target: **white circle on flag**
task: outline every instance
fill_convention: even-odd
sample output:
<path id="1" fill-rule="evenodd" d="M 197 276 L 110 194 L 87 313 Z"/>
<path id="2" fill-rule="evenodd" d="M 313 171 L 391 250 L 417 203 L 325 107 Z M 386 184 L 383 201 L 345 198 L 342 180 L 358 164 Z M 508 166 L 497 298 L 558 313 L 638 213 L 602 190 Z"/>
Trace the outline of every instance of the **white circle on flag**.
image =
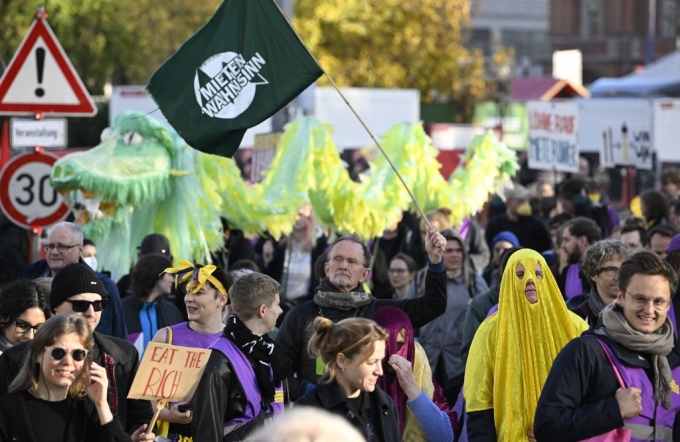
<path id="1" fill-rule="evenodd" d="M 237 78 L 241 73 L 229 67 L 237 66 L 237 60 L 242 60 L 241 55 L 231 52 L 223 52 L 215 55 L 207 59 L 199 68 L 211 80 L 209 85 L 200 85 L 198 69 L 195 76 L 194 81 L 195 96 L 200 107 L 215 106 L 213 116 L 222 119 L 231 119 L 235 118 L 247 110 L 253 101 L 256 91 L 256 85 L 249 81 L 242 87 Z M 201 91 L 202 87 L 211 98 L 207 98 Z M 228 103 L 223 106 L 223 102 Z"/>

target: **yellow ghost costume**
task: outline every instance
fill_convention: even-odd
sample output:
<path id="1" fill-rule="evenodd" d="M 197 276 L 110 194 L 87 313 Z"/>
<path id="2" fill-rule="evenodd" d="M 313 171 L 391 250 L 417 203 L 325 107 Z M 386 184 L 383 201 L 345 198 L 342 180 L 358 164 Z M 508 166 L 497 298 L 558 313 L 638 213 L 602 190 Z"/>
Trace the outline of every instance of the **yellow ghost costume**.
<path id="1" fill-rule="evenodd" d="M 497 440 L 510 442 L 527 441 L 527 430 L 532 429 L 535 411 L 540 394 L 554 359 L 565 345 L 589 328 L 583 320 L 568 310 L 553 275 L 543 257 L 533 250 L 524 249 L 513 253 L 506 267 L 501 282 L 499 310 L 482 323 L 473 339 L 465 372 L 464 396 L 468 413 L 493 409 Z M 532 305 L 526 298 L 525 289 L 528 280 L 533 280 L 539 300 Z M 524 276 L 520 279 L 516 272 L 519 263 L 524 266 Z M 543 274 L 542 280 L 536 277 L 536 264 L 540 264 Z"/>

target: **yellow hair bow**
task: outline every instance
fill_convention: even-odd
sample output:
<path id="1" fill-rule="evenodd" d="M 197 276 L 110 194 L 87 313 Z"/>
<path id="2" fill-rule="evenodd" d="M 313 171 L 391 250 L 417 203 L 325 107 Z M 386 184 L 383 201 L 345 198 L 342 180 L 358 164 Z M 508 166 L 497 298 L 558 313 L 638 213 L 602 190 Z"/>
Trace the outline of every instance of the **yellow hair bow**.
<path id="1" fill-rule="evenodd" d="M 226 289 L 218 279 L 211 275 L 218 268 L 213 265 L 207 265 L 197 269 L 192 263 L 181 259 L 179 262 L 180 267 L 174 268 L 167 268 L 161 273 L 174 273 L 175 287 L 180 283 L 184 282 L 189 280 L 192 285 L 191 293 L 197 293 L 205 283 L 209 281 L 221 294 L 228 294 Z"/>

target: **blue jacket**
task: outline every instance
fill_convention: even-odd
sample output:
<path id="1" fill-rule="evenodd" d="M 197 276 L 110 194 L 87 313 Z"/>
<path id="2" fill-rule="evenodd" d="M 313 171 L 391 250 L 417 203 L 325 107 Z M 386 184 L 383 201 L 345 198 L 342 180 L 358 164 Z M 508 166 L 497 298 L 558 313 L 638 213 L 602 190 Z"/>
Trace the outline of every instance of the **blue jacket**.
<path id="1" fill-rule="evenodd" d="M 107 306 L 102 312 L 101 319 L 95 331 L 106 335 L 111 336 L 128 341 L 128 335 L 122 305 L 116 284 L 107 276 L 99 272 L 95 272 L 96 276 L 102 281 L 105 290 L 109 298 Z M 44 258 L 32 264 L 21 268 L 18 277 L 19 279 L 30 280 L 51 275 L 51 270 Z M 80 258 L 79 263 L 83 265 L 88 265 Z"/>

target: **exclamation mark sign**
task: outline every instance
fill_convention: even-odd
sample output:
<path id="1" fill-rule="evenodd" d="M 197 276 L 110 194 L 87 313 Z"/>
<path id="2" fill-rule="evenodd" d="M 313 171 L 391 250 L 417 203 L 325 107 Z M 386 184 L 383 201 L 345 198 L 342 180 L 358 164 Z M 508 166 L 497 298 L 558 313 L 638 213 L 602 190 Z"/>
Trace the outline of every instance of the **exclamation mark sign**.
<path id="1" fill-rule="evenodd" d="M 43 79 L 44 68 L 45 52 L 45 48 L 37 48 L 35 52 L 36 56 L 37 70 L 37 76 L 38 86 L 42 85 Z M 38 87 L 35 91 L 36 97 L 41 97 L 46 93 L 42 87 Z"/>

